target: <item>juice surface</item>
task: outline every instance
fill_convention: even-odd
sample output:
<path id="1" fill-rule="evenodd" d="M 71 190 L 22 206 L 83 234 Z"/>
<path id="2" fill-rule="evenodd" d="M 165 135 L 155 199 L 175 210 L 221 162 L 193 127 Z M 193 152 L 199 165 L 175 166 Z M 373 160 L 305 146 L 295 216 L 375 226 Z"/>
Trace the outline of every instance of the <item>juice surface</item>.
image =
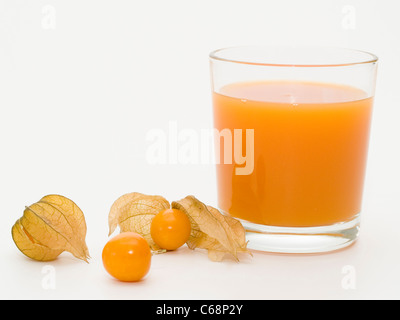
<path id="1" fill-rule="evenodd" d="M 372 98 L 367 98 L 367 94 L 361 90 L 351 87 L 331 84 L 304 82 L 264 82 L 234 83 L 222 88 L 219 93 L 213 93 L 215 128 L 219 130 L 228 129 L 254 129 L 254 169 L 251 175 L 235 175 L 235 164 L 217 164 L 219 208 L 235 217 L 255 223 L 273 226 L 300 227 L 322 226 L 351 220 L 360 212 L 372 109 Z"/>

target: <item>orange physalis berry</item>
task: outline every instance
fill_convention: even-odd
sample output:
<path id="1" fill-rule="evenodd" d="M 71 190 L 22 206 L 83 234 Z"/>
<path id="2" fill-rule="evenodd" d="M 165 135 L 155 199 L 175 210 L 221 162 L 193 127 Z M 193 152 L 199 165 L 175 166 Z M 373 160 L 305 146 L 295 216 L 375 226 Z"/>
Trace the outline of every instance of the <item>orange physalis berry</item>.
<path id="1" fill-rule="evenodd" d="M 121 281 L 130 282 L 141 280 L 149 271 L 151 263 L 151 258 L 152 256 L 150 248 L 146 240 L 139 234 L 132 232 L 123 232 L 110 240 L 105 246 L 102 253 L 103 264 L 107 272 L 112 276 Z"/>
<path id="2" fill-rule="evenodd" d="M 157 245 L 163 249 L 170 250 L 175 250 L 177 249 L 187 242 L 191 233 L 191 225 L 190 221 L 188 217 L 183 211 L 176 209 L 166 209 L 157 214 L 153 219 L 151 225 L 151 236 L 154 241 Z"/>

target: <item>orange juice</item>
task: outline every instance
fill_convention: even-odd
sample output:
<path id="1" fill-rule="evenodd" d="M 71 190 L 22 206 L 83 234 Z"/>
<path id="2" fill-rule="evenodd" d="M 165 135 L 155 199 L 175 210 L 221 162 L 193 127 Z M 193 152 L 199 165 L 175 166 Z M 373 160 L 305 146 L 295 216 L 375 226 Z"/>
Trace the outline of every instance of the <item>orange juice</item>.
<path id="1" fill-rule="evenodd" d="M 235 175 L 235 164 L 217 164 L 218 193 L 220 209 L 233 216 L 254 223 L 273 226 L 300 227 L 325 226 L 354 219 L 360 212 L 372 109 L 372 98 L 368 98 L 364 91 L 348 86 L 322 83 L 277 81 L 273 82 L 261 81 L 227 85 L 213 95 L 215 128 L 219 130 L 228 129 L 254 129 L 254 171 L 248 175 Z"/>

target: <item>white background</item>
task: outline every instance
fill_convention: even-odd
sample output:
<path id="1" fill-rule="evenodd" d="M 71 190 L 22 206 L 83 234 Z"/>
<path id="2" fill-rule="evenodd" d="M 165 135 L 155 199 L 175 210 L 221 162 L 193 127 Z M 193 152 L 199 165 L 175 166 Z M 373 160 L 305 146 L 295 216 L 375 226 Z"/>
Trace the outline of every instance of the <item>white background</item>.
<path id="1" fill-rule="evenodd" d="M 200 1 L 176 0 L 120 1 L 84 0 L 55 1 L 0 0 L 0 258 L 0 299 L 11 299 L 311 299 L 384 299 L 400 298 L 400 204 L 399 98 L 400 50 L 399 2 L 394 0 L 338 0 L 268 1 L 206 0 Z M 210 262 L 205 253 L 182 248 L 176 252 L 155 256 L 148 277 L 139 283 L 127 284 L 112 280 L 102 268 L 101 251 L 108 238 L 107 215 L 113 201 L 124 193 L 135 191 L 162 195 L 171 201 L 192 194 L 208 204 L 216 205 L 215 168 L 210 164 L 187 165 L 177 164 L 151 165 L 146 158 L 146 133 L 155 128 L 167 131 L 169 122 L 176 121 L 179 129 L 192 128 L 199 130 L 212 127 L 208 58 L 209 51 L 222 47 L 248 44 L 285 45 L 328 45 L 366 50 L 379 55 L 380 62 L 360 239 L 355 245 L 343 251 L 322 255 L 298 256 L 257 253 L 239 263 L 229 260 L 219 263 Z M 89 265 L 65 253 L 52 263 L 38 263 L 23 256 L 14 245 L 10 233 L 11 227 L 22 214 L 24 207 L 38 201 L 42 196 L 55 193 L 64 195 L 74 200 L 85 213 L 88 226 L 87 241 L 92 258 Z M 49 266 L 55 273 L 55 288 L 47 288 L 45 280 Z M 346 287 L 347 269 L 355 274 L 355 287 Z"/>

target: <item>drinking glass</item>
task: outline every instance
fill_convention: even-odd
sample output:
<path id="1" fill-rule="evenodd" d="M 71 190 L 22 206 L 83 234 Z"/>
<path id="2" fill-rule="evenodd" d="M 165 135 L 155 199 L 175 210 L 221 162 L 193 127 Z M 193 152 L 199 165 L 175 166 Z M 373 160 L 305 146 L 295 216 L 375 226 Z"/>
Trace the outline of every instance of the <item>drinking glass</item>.
<path id="1" fill-rule="evenodd" d="M 310 253 L 325 252 L 340 249 L 350 245 L 357 239 L 359 233 L 361 207 L 378 58 L 374 54 L 350 49 L 318 47 L 253 47 L 248 46 L 219 49 L 210 54 L 218 192 L 218 206 L 223 213 L 239 219 L 246 229 L 249 248 L 262 251 L 290 253 Z"/>

